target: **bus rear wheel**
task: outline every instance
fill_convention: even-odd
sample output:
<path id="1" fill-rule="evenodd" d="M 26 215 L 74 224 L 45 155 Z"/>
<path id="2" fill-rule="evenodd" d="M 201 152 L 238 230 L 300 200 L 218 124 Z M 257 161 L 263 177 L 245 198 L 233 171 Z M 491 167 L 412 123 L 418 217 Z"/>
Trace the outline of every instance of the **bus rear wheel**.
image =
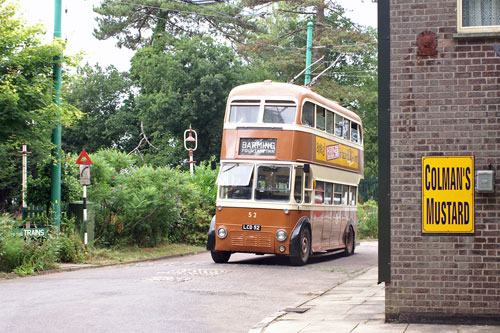
<path id="1" fill-rule="evenodd" d="M 290 256 L 290 261 L 292 265 L 299 266 L 305 265 L 308 261 L 310 256 L 311 250 L 311 236 L 310 231 L 307 227 L 303 227 L 300 234 L 299 243 L 299 254 L 294 256 Z"/>
<path id="2" fill-rule="evenodd" d="M 350 226 L 348 230 L 348 232 L 346 236 L 346 246 L 344 252 L 345 256 L 349 256 L 353 254 L 355 249 L 355 235 L 352 226 Z"/>
<path id="3" fill-rule="evenodd" d="M 217 263 L 227 263 L 230 258 L 231 254 L 231 252 L 227 251 L 211 251 L 211 256 L 214 262 Z"/>

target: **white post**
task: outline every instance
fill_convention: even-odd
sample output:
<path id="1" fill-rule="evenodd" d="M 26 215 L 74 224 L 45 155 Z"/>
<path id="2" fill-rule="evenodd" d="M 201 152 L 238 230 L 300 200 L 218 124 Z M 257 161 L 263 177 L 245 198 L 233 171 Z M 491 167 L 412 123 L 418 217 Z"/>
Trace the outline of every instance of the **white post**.
<path id="1" fill-rule="evenodd" d="M 22 146 L 22 155 L 23 153 L 22 160 L 22 207 L 25 208 L 27 207 L 26 202 L 26 198 L 27 178 L 27 144 L 23 143 Z"/>
<path id="2" fill-rule="evenodd" d="M 84 238 L 84 243 L 86 246 L 88 242 L 87 227 L 87 208 L 86 195 L 87 197 L 86 185 L 83 185 L 83 225 L 85 229 Z"/>

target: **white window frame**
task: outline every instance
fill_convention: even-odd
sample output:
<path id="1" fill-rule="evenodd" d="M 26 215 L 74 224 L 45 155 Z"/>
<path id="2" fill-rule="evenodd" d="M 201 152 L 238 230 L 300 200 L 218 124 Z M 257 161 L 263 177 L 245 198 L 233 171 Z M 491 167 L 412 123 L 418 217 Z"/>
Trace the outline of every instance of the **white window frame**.
<path id="1" fill-rule="evenodd" d="M 470 26 L 464 27 L 463 24 L 462 20 L 463 12 L 463 0 L 457 0 L 457 32 L 460 33 L 483 33 L 500 32 L 500 25 L 488 26 Z"/>

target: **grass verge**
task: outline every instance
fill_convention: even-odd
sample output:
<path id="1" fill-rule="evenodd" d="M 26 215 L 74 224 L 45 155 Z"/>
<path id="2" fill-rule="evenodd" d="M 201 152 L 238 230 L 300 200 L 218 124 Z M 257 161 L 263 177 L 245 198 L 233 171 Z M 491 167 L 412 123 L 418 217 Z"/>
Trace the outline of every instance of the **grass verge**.
<path id="1" fill-rule="evenodd" d="M 160 245 L 153 248 L 125 247 L 106 249 L 99 248 L 90 250 L 89 259 L 85 261 L 85 263 L 99 265 L 123 263 L 143 259 L 151 259 L 171 255 L 176 255 L 206 250 L 205 247 L 201 246 L 188 245 L 184 244 L 163 244 L 165 245 Z"/>

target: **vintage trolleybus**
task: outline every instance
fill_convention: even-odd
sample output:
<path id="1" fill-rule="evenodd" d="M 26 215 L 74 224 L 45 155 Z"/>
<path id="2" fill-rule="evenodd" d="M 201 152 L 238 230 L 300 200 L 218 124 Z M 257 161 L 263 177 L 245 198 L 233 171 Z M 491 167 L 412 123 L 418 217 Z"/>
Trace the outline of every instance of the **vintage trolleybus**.
<path id="1" fill-rule="evenodd" d="M 311 253 L 343 249 L 348 256 L 354 252 L 357 229 L 357 187 L 363 175 L 363 144 L 361 119 L 353 112 L 303 86 L 267 81 L 235 87 L 228 98 L 224 123 L 219 175 L 217 179 L 218 191 L 216 214 L 210 224 L 207 247 L 211 252 L 213 260 L 218 263 L 227 262 L 233 252 L 288 255 L 292 264 L 301 265 L 307 263 Z"/>

